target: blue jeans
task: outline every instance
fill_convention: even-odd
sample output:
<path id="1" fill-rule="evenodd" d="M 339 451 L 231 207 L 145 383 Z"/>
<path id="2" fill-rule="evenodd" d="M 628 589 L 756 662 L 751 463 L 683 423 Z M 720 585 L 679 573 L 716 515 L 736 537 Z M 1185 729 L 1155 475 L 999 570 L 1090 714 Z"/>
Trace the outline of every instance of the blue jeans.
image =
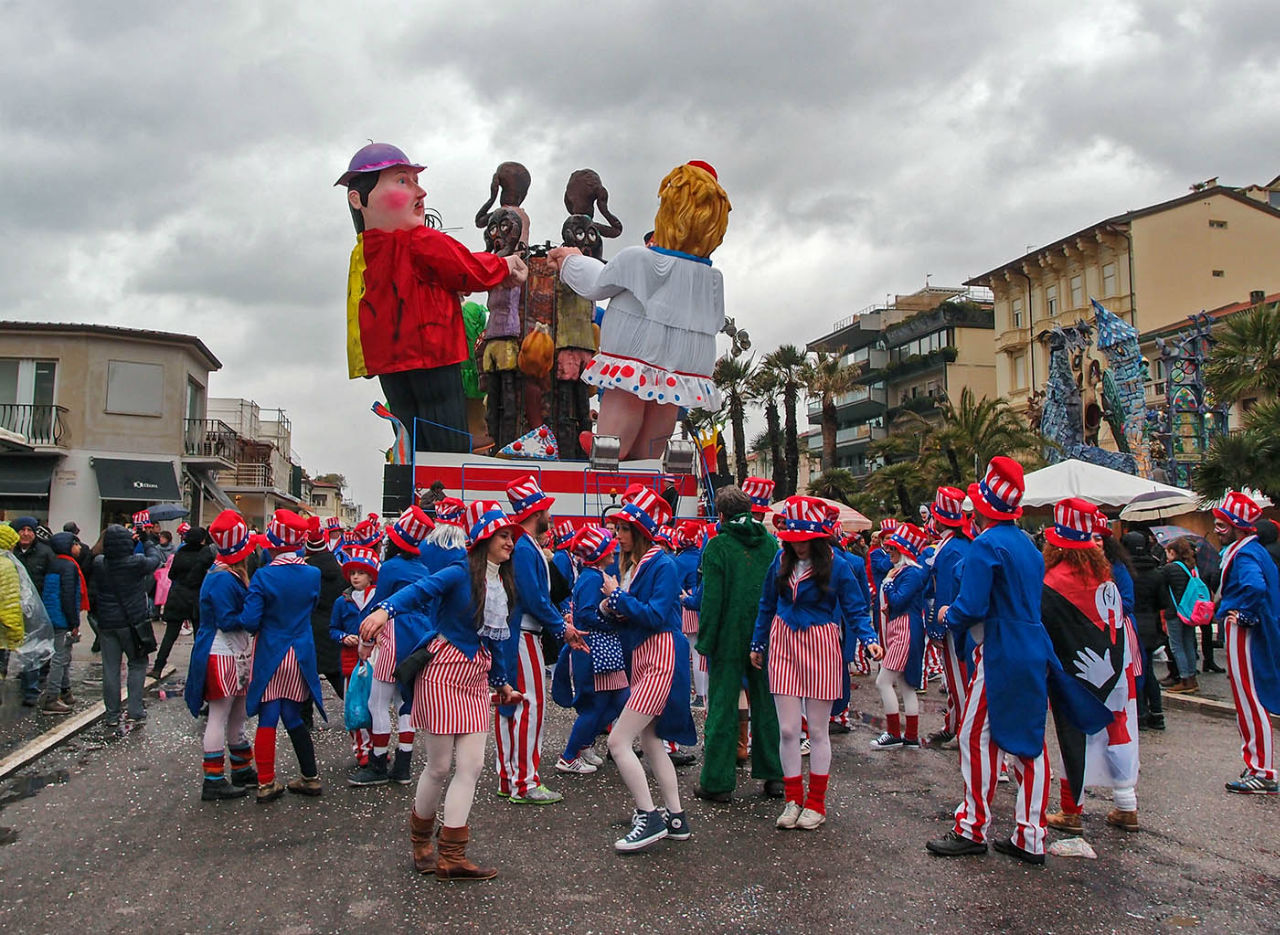
<path id="1" fill-rule="evenodd" d="M 1197 650 L 1198 628 L 1184 625 L 1175 613 L 1171 619 L 1166 619 L 1168 640 L 1179 675 L 1184 680 L 1194 678 L 1197 672 Z"/>
<path id="2" fill-rule="evenodd" d="M 54 629 L 54 650 L 45 684 L 44 696 L 50 700 L 70 691 L 70 679 L 71 643 L 69 630 Z"/>

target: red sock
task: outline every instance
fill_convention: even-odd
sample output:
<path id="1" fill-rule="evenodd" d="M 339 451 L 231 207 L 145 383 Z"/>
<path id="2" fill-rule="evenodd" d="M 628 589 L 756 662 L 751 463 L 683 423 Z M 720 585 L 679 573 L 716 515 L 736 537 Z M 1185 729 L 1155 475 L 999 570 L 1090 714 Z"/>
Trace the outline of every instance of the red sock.
<path id="1" fill-rule="evenodd" d="M 886 715 L 886 729 L 889 734 L 895 737 L 902 737 L 900 715 L 897 713 Z"/>
<path id="2" fill-rule="evenodd" d="M 1071 791 L 1069 781 L 1065 778 L 1060 778 L 1060 787 L 1061 811 L 1066 814 L 1082 814 L 1083 808 L 1081 805 L 1077 804 Z"/>
<path id="3" fill-rule="evenodd" d="M 785 800 L 788 802 L 793 802 L 799 805 L 804 801 L 804 789 L 803 778 L 800 774 L 792 777 L 784 777 L 784 784 Z"/>
<path id="4" fill-rule="evenodd" d="M 269 784 L 275 780 L 276 727 L 257 727 L 254 744 L 254 754 L 259 783 L 263 785 Z"/>
<path id="5" fill-rule="evenodd" d="M 388 748 L 390 739 L 390 733 L 372 733 L 372 749 L 375 754 L 385 754 Z"/>
<path id="6" fill-rule="evenodd" d="M 403 751 L 410 751 L 413 749 L 415 733 L 413 730 L 399 732 L 399 749 Z"/>
<path id="7" fill-rule="evenodd" d="M 829 774 L 819 774 L 811 772 L 809 776 L 809 788 L 804 807 L 825 815 L 825 800 L 828 783 Z"/>
<path id="8" fill-rule="evenodd" d="M 918 740 L 919 736 L 919 715 L 906 715 L 906 740 Z"/>

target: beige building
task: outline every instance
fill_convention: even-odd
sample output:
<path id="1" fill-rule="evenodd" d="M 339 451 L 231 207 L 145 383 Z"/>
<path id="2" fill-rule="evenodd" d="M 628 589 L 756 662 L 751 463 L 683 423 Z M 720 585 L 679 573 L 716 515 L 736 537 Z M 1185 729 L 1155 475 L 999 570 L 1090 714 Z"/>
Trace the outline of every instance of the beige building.
<path id="1" fill-rule="evenodd" d="M 1274 293 L 1280 286 L 1280 178 L 1266 185 L 1244 190 L 1217 185 L 1214 179 L 1185 196 L 1103 220 L 970 279 L 966 284 L 990 288 L 994 300 L 996 389 L 1020 411 L 1024 412 L 1031 392 L 1045 385 L 1049 349 L 1037 338 L 1055 324 L 1068 325 L 1091 317 L 1091 297 L 1147 334 L 1181 323 L 1190 314 L 1234 302 L 1254 289 Z"/>
<path id="2" fill-rule="evenodd" d="M 303 470 L 291 447 L 292 427 L 286 413 L 280 409 L 262 409 L 254 400 L 216 397 L 209 400 L 208 410 L 213 429 L 230 431 L 233 436 L 233 450 L 230 462 L 218 471 L 217 482 L 252 527 L 261 531 L 276 509 L 296 510 L 303 507 Z"/>

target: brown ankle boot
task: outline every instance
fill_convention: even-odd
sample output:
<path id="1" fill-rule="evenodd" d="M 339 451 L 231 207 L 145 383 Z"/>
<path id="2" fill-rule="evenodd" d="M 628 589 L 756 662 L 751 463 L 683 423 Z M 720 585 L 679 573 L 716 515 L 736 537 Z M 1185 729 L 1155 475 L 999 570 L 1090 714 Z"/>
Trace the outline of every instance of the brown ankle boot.
<path id="1" fill-rule="evenodd" d="M 433 842 L 435 826 L 435 815 L 428 818 L 420 818 L 412 809 L 409 823 L 413 862 L 416 870 L 421 873 L 432 873 L 436 868 L 437 861 Z"/>
<path id="2" fill-rule="evenodd" d="M 739 710 L 739 722 L 737 752 L 736 756 L 738 765 L 744 764 L 750 759 L 749 743 L 750 725 L 748 712 Z"/>
<path id="3" fill-rule="evenodd" d="M 1082 817 L 1080 813 L 1061 811 L 1050 813 L 1046 816 L 1046 822 L 1048 827 L 1074 835 L 1083 835 Z"/>
<path id="4" fill-rule="evenodd" d="M 469 825 L 455 828 L 441 826 L 438 842 L 438 856 L 435 868 L 436 878 L 442 880 L 488 880 L 496 877 L 498 872 L 496 868 L 480 867 L 468 860 L 465 853 L 469 838 Z"/>
<path id="5" fill-rule="evenodd" d="M 1125 831 L 1135 832 L 1140 830 L 1137 810 L 1127 811 L 1113 808 L 1106 817 L 1106 822 L 1110 825 Z"/>

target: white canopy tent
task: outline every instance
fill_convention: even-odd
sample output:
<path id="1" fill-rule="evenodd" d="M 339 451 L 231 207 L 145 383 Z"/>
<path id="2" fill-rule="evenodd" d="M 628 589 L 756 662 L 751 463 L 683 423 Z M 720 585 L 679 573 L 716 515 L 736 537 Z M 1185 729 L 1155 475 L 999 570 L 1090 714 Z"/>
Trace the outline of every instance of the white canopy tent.
<path id="1" fill-rule="evenodd" d="M 1026 488 L 1022 503 L 1026 507 L 1051 506 L 1062 499 L 1077 497 L 1101 506 L 1119 507 L 1126 505 L 1137 495 L 1154 491 L 1183 495 L 1197 501 L 1196 494 L 1186 490 L 1075 459 L 1070 459 L 1025 475 Z"/>

